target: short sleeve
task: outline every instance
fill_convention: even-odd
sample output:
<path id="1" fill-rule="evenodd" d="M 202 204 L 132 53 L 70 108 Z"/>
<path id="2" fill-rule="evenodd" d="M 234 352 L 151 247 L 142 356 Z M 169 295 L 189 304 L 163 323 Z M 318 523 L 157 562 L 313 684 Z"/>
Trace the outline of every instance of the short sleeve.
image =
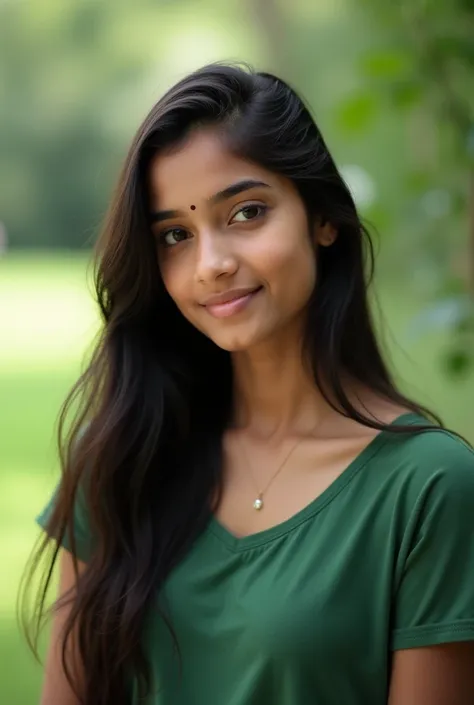
<path id="1" fill-rule="evenodd" d="M 419 494 L 414 513 L 412 534 L 394 599 L 391 647 L 396 650 L 453 642 L 474 641 L 474 452 L 462 443 L 451 444 L 452 457 L 448 463 L 442 462 L 432 472 Z"/>
<path id="2" fill-rule="evenodd" d="M 76 557 L 81 561 L 86 562 L 90 559 L 93 547 L 93 543 L 87 515 L 87 511 L 83 487 L 80 486 L 77 494 L 74 511 L 74 528 L 75 550 Z M 58 495 L 59 485 L 48 502 L 36 519 L 37 524 L 49 534 L 48 526 L 50 517 L 52 513 Z M 66 534 L 61 541 L 61 545 L 69 551 L 71 550 L 69 538 Z"/>

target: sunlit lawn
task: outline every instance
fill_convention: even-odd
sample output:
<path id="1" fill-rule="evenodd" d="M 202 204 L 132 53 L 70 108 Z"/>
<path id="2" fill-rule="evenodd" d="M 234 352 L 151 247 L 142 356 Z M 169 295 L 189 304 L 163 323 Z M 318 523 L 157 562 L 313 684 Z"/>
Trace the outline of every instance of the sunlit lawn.
<path id="1" fill-rule="evenodd" d="M 2 574 L 0 582 L 0 702 L 12 705 L 29 705 L 37 702 L 41 672 L 21 640 L 14 618 L 14 603 L 20 574 L 37 533 L 34 518 L 54 483 L 57 469 L 54 448 L 54 425 L 59 405 L 79 369 L 85 349 L 94 332 L 95 315 L 86 285 L 84 259 L 59 256 L 11 257 L 0 259 L 0 452 L 0 553 L 2 564 Z"/>
<path id="2" fill-rule="evenodd" d="M 37 701 L 41 672 L 28 653 L 19 636 L 14 617 L 14 602 L 20 573 L 37 532 L 33 521 L 54 483 L 56 468 L 53 428 L 60 403 L 79 369 L 84 352 L 95 330 L 95 313 L 86 284 L 85 258 L 66 255 L 9 256 L 0 261 L 0 553 L 3 568 L 0 583 L 0 701 L 12 705 L 32 705 Z M 407 334 L 408 309 L 417 309 L 410 296 L 392 285 L 380 292 L 393 338 L 391 355 L 405 387 L 419 399 L 433 406 L 450 425 L 474 441 L 474 375 L 456 385 L 441 375 L 438 364 L 439 352 L 447 342 L 442 334 L 433 335 L 413 344 Z"/>

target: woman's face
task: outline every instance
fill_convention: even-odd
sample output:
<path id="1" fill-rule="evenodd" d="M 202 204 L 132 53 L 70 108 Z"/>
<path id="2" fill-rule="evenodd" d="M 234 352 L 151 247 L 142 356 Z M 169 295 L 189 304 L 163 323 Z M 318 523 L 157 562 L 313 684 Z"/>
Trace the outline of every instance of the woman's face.
<path id="1" fill-rule="evenodd" d="M 220 347 L 229 351 L 241 351 L 301 329 L 308 300 L 315 285 L 316 270 L 313 243 L 328 244 L 333 234 L 329 226 L 317 227 L 309 235 L 305 209 L 297 192 L 290 181 L 230 153 L 216 132 L 202 129 L 193 133 L 179 149 L 156 157 L 150 170 L 150 205 L 160 268 L 167 291 L 187 320 Z"/>

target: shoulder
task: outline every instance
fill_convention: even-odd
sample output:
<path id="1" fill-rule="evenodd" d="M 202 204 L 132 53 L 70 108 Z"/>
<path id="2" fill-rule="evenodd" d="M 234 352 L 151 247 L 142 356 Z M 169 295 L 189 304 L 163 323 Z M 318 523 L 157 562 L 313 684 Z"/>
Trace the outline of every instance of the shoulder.
<path id="1" fill-rule="evenodd" d="M 449 523 L 469 520 L 474 508 L 474 451 L 468 444 L 448 430 L 435 427 L 431 430 L 418 432 L 414 425 L 414 432 L 399 436 L 391 435 L 386 442 L 379 459 L 384 465 L 384 480 L 395 494 L 398 510 L 397 514 L 404 524 L 414 522 L 419 525 L 420 521 L 436 519 Z"/>
<path id="2" fill-rule="evenodd" d="M 394 540 L 394 583 L 396 587 L 400 621 L 399 629 L 415 625 L 432 624 L 434 631 L 440 629 L 438 637 L 442 637 L 440 625 L 456 624 L 459 619 L 473 619 L 472 590 L 467 603 L 463 606 L 464 588 L 472 578 L 474 563 L 474 524 L 472 520 L 474 505 L 474 451 L 469 445 L 449 431 L 434 427 L 432 430 L 389 440 L 386 444 L 388 475 L 391 479 L 390 510 L 390 530 Z M 405 643 L 416 643 L 401 640 L 401 631 L 397 638 L 397 648 L 406 648 Z M 454 640 L 458 627 L 453 627 L 446 640 Z M 405 615 L 405 622 L 400 615 Z"/>
<path id="3" fill-rule="evenodd" d="M 434 476 L 449 475 L 454 483 L 464 481 L 468 483 L 474 478 L 474 449 L 466 442 L 448 430 L 433 426 L 429 430 L 417 431 L 417 425 L 413 424 L 413 432 L 398 434 L 387 432 L 387 441 L 384 446 L 382 454 L 386 460 L 390 460 L 390 466 L 394 472 L 399 472 L 417 482 L 423 483 Z M 423 423 L 421 417 L 419 423 Z"/>

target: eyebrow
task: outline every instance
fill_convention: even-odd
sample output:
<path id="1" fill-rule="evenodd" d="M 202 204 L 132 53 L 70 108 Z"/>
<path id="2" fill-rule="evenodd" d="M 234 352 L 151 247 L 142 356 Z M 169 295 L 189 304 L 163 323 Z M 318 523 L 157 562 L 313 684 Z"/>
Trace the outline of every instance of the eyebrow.
<path id="1" fill-rule="evenodd" d="M 228 199 L 245 191 L 258 187 L 265 187 L 269 188 L 269 185 L 261 181 L 251 179 L 247 179 L 235 183 L 218 192 L 209 198 L 209 202 L 213 205 Z M 150 212 L 150 220 L 154 223 L 173 218 L 178 216 L 184 214 L 184 211 L 176 210 L 163 210 L 159 211 Z"/>

